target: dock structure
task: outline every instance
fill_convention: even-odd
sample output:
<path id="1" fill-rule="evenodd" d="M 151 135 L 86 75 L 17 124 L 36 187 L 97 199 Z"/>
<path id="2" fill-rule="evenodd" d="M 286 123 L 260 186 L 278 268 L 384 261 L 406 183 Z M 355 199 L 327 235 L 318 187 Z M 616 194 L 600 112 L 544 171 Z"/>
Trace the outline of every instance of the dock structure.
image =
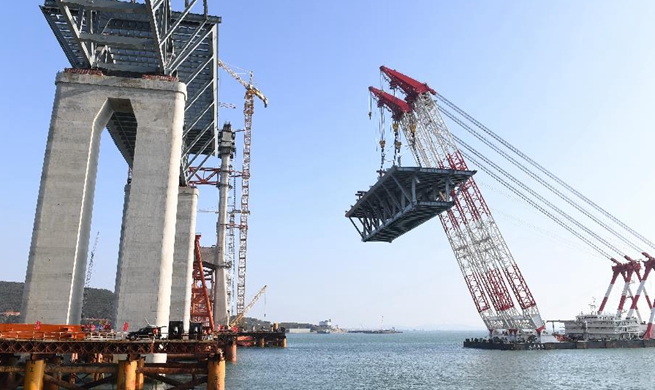
<path id="1" fill-rule="evenodd" d="M 390 242 L 455 205 L 454 198 L 458 189 L 462 185 L 473 175 L 476 171 L 450 169 L 415 167 L 405 167 L 393 166 L 382 174 L 374 185 L 367 191 L 359 191 L 357 195 L 358 199 L 354 206 L 346 213 L 346 217 L 350 219 L 364 242 L 375 241 Z"/>
<path id="2" fill-rule="evenodd" d="M 153 340 L 139 341 L 117 340 L 18 340 L 0 339 L 0 388 L 10 390 L 22 385 L 24 389 L 68 389 L 72 390 L 91 389 L 107 384 L 114 384 L 117 390 L 143 390 L 146 382 L 157 382 L 169 385 L 176 389 L 190 389 L 205 384 L 208 390 L 225 390 L 225 351 L 228 346 L 234 344 L 235 335 L 224 335 L 211 340 L 204 341 L 190 340 Z M 145 358 L 155 354 L 168 354 L 168 363 L 148 363 Z M 26 354 L 30 357 L 21 361 L 20 356 Z M 166 376 L 175 373 L 174 377 Z"/>
<path id="3" fill-rule="evenodd" d="M 166 339 L 150 338 L 131 340 L 128 333 L 109 331 L 87 332 L 80 326 L 38 324 L 32 329 L 30 324 L 6 324 L 0 328 L 0 389 L 13 390 L 22 385 L 24 389 L 36 390 L 65 389 L 73 390 L 92 389 L 102 385 L 111 384 L 118 390 L 143 390 L 145 382 L 162 383 L 172 386 L 168 389 L 190 389 L 205 385 L 208 390 L 225 390 L 225 363 L 237 361 L 237 345 L 244 347 L 286 347 L 286 336 L 283 330 L 248 332 L 235 332 L 229 331 L 215 332 L 210 335 L 200 334 L 186 334 L 177 339 Z M 167 362 L 153 362 L 152 356 L 167 356 Z"/>

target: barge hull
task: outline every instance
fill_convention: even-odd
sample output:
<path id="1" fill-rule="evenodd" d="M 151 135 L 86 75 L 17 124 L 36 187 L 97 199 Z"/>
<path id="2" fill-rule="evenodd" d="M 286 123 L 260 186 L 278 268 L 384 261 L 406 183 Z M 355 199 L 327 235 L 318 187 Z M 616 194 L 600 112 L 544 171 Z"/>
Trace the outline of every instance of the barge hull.
<path id="1" fill-rule="evenodd" d="M 535 342 L 515 343 L 496 343 L 485 340 L 471 340 L 467 339 L 463 344 L 464 348 L 495 350 L 548 350 L 571 349 L 595 349 L 618 348 L 646 348 L 655 347 L 655 339 L 643 340 L 617 340 L 595 341 L 559 342 L 553 342 L 539 343 Z"/>

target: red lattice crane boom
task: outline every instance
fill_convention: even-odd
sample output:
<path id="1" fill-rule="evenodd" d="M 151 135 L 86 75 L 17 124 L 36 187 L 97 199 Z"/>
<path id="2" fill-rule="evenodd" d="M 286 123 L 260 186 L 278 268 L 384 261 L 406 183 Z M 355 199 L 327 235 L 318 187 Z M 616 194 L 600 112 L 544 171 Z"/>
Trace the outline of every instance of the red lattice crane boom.
<path id="1" fill-rule="evenodd" d="M 535 301 L 522 274 L 501 234 L 475 181 L 471 177 L 456 196 L 455 207 L 439 216 L 477 309 L 490 332 L 497 330 L 542 332 L 544 325 Z M 430 167 L 468 170 L 467 165 L 442 117 L 432 97 L 436 92 L 425 83 L 419 82 L 399 72 L 385 67 L 380 67 L 392 89 L 400 90 L 405 96 L 404 101 L 374 88 L 369 89 L 379 105 L 387 108 L 393 113 L 394 129 L 400 127 L 409 141 L 417 164 Z M 515 305 L 515 299 L 521 311 Z"/>

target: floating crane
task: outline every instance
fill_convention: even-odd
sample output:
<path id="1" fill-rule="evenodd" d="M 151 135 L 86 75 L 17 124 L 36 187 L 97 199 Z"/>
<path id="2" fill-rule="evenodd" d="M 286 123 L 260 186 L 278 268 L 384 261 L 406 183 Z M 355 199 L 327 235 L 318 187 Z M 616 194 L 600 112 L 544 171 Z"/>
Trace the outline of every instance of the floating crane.
<path id="1" fill-rule="evenodd" d="M 217 65 L 223 69 L 245 88 L 243 143 L 242 159 L 241 182 L 241 194 L 239 216 L 239 241 L 237 273 L 236 313 L 238 315 L 244 312 L 245 308 L 246 264 L 247 248 L 249 205 L 249 186 L 250 174 L 251 144 L 252 120 L 254 112 L 254 102 L 256 97 L 263 102 L 265 108 L 268 106 L 268 100 L 261 91 L 253 85 L 253 73 L 250 71 L 250 77 L 248 82 L 244 81 L 241 77 L 223 62 L 218 58 Z"/>
<path id="2" fill-rule="evenodd" d="M 399 150 L 401 146 L 400 135 L 402 131 L 419 166 L 468 170 L 467 161 L 472 162 L 519 197 L 584 242 L 603 257 L 613 262 L 613 277 L 601 306 L 603 310 L 613 286 L 619 275 L 624 279 L 624 286 L 615 317 L 621 317 L 628 297 L 632 300 L 626 319 L 636 315 L 641 318 L 636 306 L 640 296 L 645 295 L 651 313 L 644 338 L 651 338 L 655 307 L 645 290 L 645 283 L 651 269 L 655 269 L 655 261 L 641 249 L 644 244 L 655 249 L 654 244 L 547 170 L 424 83 L 419 82 L 397 71 L 383 66 L 380 70 L 392 91 L 400 91 L 404 99 L 373 87 L 368 88 L 380 108 L 391 111 L 395 147 L 393 165 L 400 165 Z M 470 179 L 459 190 L 454 207 L 439 216 L 477 309 L 490 332 L 505 330 L 510 334 L 519 331 L 540 332 L 544 325 L 533 297 L 474 180 Z M 602 236 L 564 211 L 452 133 L 442 118 L 442 114 L 498 153 L 512 164 L 576 210 L 609 233 L 611 239 Z M 627 247 L 646 257 L 643 266 L 620 249 L 612 240 L 617 240 Z M 384 120 L 381 116 L 381 146 L 384 165 Z M 629 287 L 634 276 L 640 284 L 635 295 Z M 626 259 L 627 263 L 614 260 L 612 253 Z M 619 228 L 625 230 L 631 237 L 619 232 Z M 613 222 L 617 227 L 612 227 L 605 220 Z M 548 179 L 560 186 L 556 188 Z M 531 168 L 519 161 L 524 160 Z"/>
<path id="3" fill-rule="evenodd" d="M 513 333 L 520 331 L 532 331 L 540 333 L 545 326 L 531 292 L 503 238 L 483 197 L 473 178 L 469 178 L 455 198 L 455 206 L 439 216 L 478 312 L 489 331 L 504 330 Z M 381 66 L 382 71 L 392 87 L 404 91 L 406 105 L 397 104 L 397 98 L 375 88 L 368 88 L 379 105 L 391 109 L 394 118 L 393 128 L 397 139 L 400 128 L 410 142 L 416 159 L 419 165 L 435 168 L 448 168 L 465 171 L 469 168 L 431 97 L 436 92 L 425 83 L 421 83 L 397 71 Z M 510 290 L 519 304 L 522 312 L 516 308 Z M 397 140 L 395 146 L 399 147 Z"/>

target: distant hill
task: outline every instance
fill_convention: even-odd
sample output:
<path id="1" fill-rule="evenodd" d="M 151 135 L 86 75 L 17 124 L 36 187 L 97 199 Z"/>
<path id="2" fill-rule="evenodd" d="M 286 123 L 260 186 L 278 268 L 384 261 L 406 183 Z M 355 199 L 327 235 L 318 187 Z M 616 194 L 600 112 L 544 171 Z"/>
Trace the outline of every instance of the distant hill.
<path id="1" fill-rule="evenodd" d="M 114 293 L 106 289 L 87 288 L 85 291 L 85 304 L 82 315 L 83 318 L 109 318 L 113 315 Z M 7 312 L 19 312 L 21 308 L 24 283 L 0 281 L 0 323 L 16 323 L 19 317 L 15 315 L 6 315 Z"/>

